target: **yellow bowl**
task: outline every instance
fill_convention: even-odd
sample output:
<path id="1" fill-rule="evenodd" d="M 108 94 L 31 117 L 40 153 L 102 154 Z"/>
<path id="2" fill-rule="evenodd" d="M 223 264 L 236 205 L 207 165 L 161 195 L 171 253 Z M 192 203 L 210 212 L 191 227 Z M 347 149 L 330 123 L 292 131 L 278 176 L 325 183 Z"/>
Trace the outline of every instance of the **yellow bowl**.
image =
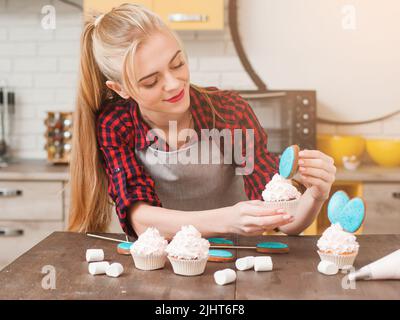
<path id="1" fill-rule="evenodd" d="M 388 167 L 399 166 L 400 164 L 400 139 L 368 139 L 366 145 L 367 143 L 367 149 L 368 153 L 373 160 L 378 164 L 382 166 Z"/>
<path id="2" fill-rule="evenodd" d="M 360 136 L 347 136 L 325 135 L 317 135 L 317 149 L 330 156 L 334 159 L 336 165 L 343 165 L 343 160 L 341 159 L 345 156 L 355 156 L 359 159 L 365 149 L 365 139 Z"/>

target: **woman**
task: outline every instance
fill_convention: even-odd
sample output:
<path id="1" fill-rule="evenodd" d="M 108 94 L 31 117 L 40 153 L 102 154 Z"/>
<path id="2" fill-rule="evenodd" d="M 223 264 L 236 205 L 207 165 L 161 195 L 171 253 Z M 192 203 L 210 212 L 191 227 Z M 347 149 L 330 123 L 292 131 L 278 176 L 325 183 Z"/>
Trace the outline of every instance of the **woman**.
<path id="1" fill-rule="evenodd" d="M 336 171 L 331 158 L 317 151 L 301 150 L 299 161 L 300 179 L 307 188 L 301 198 L 296 219 L 281 210 L 267 210 L 260 199 L 265 185 L 277 171 L 277 159 L 267 150 L 267 138 L 251 108 L 237 93 L 209 88 L 201 88 L 191 84 L 187 58 L 180 39 L 153 13 L 137 5 L 124 4 L 86 24 L 82 36 L 80 78 L 74 122 L 74 138 L 71 162 L 71 205 L 69 229 L 73 231 L 106 231 L 110 218 L 112 205 L 108 196 L 114 201 L 121 226 L 126 234 L 136 236 L 150 226 L 157 227 L 161 234 L 169 238 L 184 225 L 192 224 L 206 237 L 232 233 L 244 235 L 259 235 L 266 231 L 278 229 L 287 234 L 298 234 L 312 223 L 328 196 Z M 218 132 L 241 132 L 246 141 L 238 146 L 236 136 L 233 142 L 225 138 L 219 143 L 212 140 L 200 153 L 211 161 L 200 162 L 199 146 L 210 140 L 202 135 L 205 129 L 214 129 Z M 209 153 L 216 145 L 224 159 Z M 192 161 L 170 161 L 183 158 L 189 153 Z M 234 155 L 226 151 L 225 147 L 232 147 Z"/>

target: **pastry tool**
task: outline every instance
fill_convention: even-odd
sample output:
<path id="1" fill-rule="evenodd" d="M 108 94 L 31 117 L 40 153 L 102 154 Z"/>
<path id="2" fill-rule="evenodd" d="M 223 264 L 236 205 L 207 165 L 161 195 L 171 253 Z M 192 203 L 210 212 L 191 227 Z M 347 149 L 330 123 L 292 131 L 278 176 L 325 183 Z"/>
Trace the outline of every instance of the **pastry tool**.
<path id="1" fill-rule="evenodd" d="M 215 262 L 229 262 L 233 261 L 235 257 L 233 253 L 229 251 L 225 250 L 221 250 L 211 249 L 210 251 L 209 249 L 209 254 L 208 261 Z"/>
<path id="2" fill-rule="evenodd" d="M 366 213 L 366 209 L 365 204 L 363 199 L 357 197 L 350 199 L 346 192 L 339 190 L 333 194 L 329 201 L 328 206 L 328 219 L 332 224 L 339 223 L 344 230 L 351 233 L 355 232 L 360 228 L 362 224 L 365 219 Z"/>
<path id="3" fill-rule="evenodd" d="M 252 249 L 258 251 L 256 252 L 265 253 L 285 253 L 289 252 L 289 248 L 287 244 L 282 243 L 278 242 L 262 242 L 260 243 L 259 243 L 255 246 L 210 246 L 211 249 L 215 248 L 222 249 Z"/>
<path id="4" fill-rule="evenodd" d="M 207 239 L 210 243 L 210 245 L 215 246 L 227 246 L 234 245 L 233 241 L 229 240 L 225 238 L 209 238 Z"/>
<path id="5" fill-rule="evenodd" d="M 383 257 L 376 261 L 369 264 L 354 272 L 351 272 L 348 277 L 350 281 L 355 280 L 390 280 L 388 279 L 396 280 L 400 280 L 400 270 L 398 266 L 400 265 L 400 249 L 399 249 Z"/>
<path id="6" fill-rule="evenodd" d="M 293 177 L 297 171 L 298 167 L 298 160 L 299 156 L 298 154 L 300 150 L 298 146 L 297 145 L 293 145 L 285 149 L 281 156 L 279 164 L 279 174 L 283 177 L 287 179 L 289 179 Z"/>

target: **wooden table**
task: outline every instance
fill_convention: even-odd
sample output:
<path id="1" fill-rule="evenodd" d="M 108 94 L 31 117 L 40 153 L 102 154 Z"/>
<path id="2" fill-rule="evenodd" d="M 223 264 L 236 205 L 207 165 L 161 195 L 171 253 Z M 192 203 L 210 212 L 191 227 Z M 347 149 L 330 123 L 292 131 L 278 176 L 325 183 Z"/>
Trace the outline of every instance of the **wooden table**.
<path id="1" fill-rule="evenodd" d="M 155 271 L 140 271 L 135 268 L 131 257 L 117 254 L 116 243 L 87 237 L 83 234 L 63 232 L 55 232 L 39 243 L 0 272 L 0 299 L 180 299 L 204 299 L 208 300 L 241 299 L 400 299 L 400 281 L 360 281 L 356 283 L 356 289 L 342 289 L 342 280 L 346 275 L 340 273 L 333 276 L 326 276 L 319 273 L 316 268 L 320 260 L 316 252 L 316 244 L 318 237 L 312 236 L 287 237 L 273 236 L 250 238 L 241 237 L 234 240 L 240 245 L 251 245 L 263 241 L 279 241 L 287 243 L 291 249 L 288 254 L 271 254 L 274 265 L 273 272 L 237 271 L 237 281 L 229 285 L 219 286 L 215 284 L 213 277 L 215 271 L 226 268 L 234 268 L 234 263 L 208 263 L 204 274 L 196 277 L 187 277 L 175 275 L 168 261 L 164 269 Z M 400 235 L 359 235 L 358 239 L 360 246 L 360 251 L 354 266 L 358 268 L 400 248 Z M 107 260 L 123 264 L 125 271 L 121 277 L 93 276 L 88 273 L 88 265 L 85 259 L 85 253 L 87 248 L 103 248 Z M 42 288 L 42 281 L 46 274 L 41 274 L 44 266 L 53 266 L 56 274 L 56 288 L 47 290 Z M 253 255 L 260 255 L 251 250 L 234 250 L 238 257 Z M 108 236 L 124 239 L 123 235 L 109 234 Z"/>

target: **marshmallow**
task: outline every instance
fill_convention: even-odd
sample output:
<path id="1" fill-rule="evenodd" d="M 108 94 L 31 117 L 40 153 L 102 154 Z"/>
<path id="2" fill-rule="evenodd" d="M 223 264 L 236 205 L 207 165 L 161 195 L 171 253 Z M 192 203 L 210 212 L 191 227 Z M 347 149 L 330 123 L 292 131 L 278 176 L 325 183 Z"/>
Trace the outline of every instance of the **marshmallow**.
<path id="1" fill-rule="evenodd" d="M 250 269 L 254 267 L 254 257 L 252 256 L 248 256 L 236 260 L 235 265 L 238 270 L 242 271 Z"/>
<path id="2" fill-rule="evenodd" d="M 273 265 L 271 257 L 267 256 L 258 256 L 254 258 L 254 270 L 257 271 L 270 271 L 273 269 Z"/>
<path id="3" fill-rule="evenodd" d="M 113 263 L 107 267 L 106 271 L 106 275 L 112 277 L 118 277 L 122 274 L 124 270 L 122 265 L 119 263 Z"/>
<path id="4" fill-rule="evenodd" d="M 318 265 L 318 271 L 323 274 L 328 275 L 333 275 L 338 273 L 338 266 L 332 262 L 328 261 L 321 261 Z"/>
<path id="5" fill-rule="evenodd" d="M 90 274 L 94 275 L 105 274 L 107 269 L 109 266 L 109 262 L 103 261 L 101 262 L 95 262 L 89 263 L 89 265 L 88 269 Z"/>
<path id="6" fill-rule="evenodd" d="M 86 254 L 86 261 L 89 262 L 103 261 L 104 259 L 104 251 L 101 249 L 87 249 Z"/>
<path id="7" fill-rule="evenodd" d="M 218 285 L 223 285 L 231 283 L 235 281 L 236 279 L 236 272 L 232 269 L 228 269 L 230 268 L 222 270 L 221 270 L 214 273 L 214 277 L 215 281 Z"/>

